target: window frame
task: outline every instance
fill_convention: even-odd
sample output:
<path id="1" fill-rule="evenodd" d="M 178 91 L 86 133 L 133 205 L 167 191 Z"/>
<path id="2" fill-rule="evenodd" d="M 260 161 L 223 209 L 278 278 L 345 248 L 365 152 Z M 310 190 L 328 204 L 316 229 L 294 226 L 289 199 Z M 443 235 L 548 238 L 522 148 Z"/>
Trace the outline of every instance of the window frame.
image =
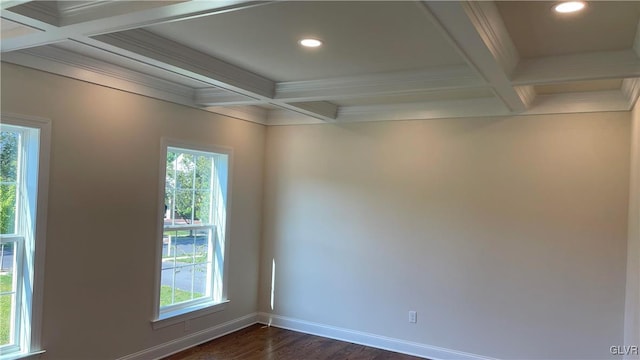
<path id="1" fill-rule="evenodd" d="M 16 228 L 13 234 L 3 234 L 4 242 L 14 242 L 16 257 L 19 249 L 21 259 L 16 259 L 14 263 L 16 267 L 14 274 L 16 281 L 21 289 L 17 289 L 16 304 L 27 308 L 28 316 L 31 320 L 20 332 L 14 346 L 8 345 L 0 356 L 0 360 L 17 359 L 43 353 L 41 338 L 44 279 L 44 263 L 46 247 L 46 233 L 49 181 L 49 170 L 51 138 L 51 120 L 41 118 L 5 113 L 0 113 L 0 122 L 6 125 L 33 129 L 38 130 L 37 139 L 37 152 L 24 150 L 30 144 L 25 144 L 24 137 L 19 145 L 19 151 L 28 155 L 28 159 L 19 159 L 21 166 L 28 163 L 27 168 L 21 170 L 17 182 L 22 187 L 32 187 L 31 191 L 36 192 L 31 205 L 35 207 L 35 211 L 31 210 L 35 217 L 35 223 L 30 227 L 25 229 L 33 234 L 21 234 L 18 228 L 22 226 L 16 214 Z M 30 293 L 25 293 L 24 288 L 25 276 L 32 285 Z M 35 180 L 26 178 L 27 172 L 36 174 Z M 26 206 L 17 199 L 17 215 L 21 206 Z M 22 320 L 20 313 L 18 318 L 14 319 L 15 323 Z M 31 249 L 26 246 L 27 242 L 32 243 Z M 30 130 L 23 130 L 23 137 Z M 29 260 L 33 266 L 29 269 Z M 13 241 L 20 237 L 21 241 Z"/>
<path id="2" fill-rule="evenodd" d="M 157 231 L 154 240 L 156 244 L 156 252 L 155 277 L 153 303 L 153 313 L 151 322 L 154 330 L 224 310 L 228 301 L 228 280 L 230 232 L 232 201 L 233 157 L 233 149 L 228 147 L 162 137 L 160 149 L 157 226 Z M 170 312 L 160 312 L 160 298 L 162 267 L 162 238 L 165 231 L 164 227 L 166 175 L 166 167 L 167 155 L 169 148 L 178 148 L 187 151 L 202 152 L 222 154 L 227 156 L 226 216 L 225 223 L 224 239 L 222 240 L 224 245 L 222 271 L 222 288 L 220 301 L 215 302 L 210 298 L 204 299 L 194 299 L 185 306 L 181 306 Z"/>

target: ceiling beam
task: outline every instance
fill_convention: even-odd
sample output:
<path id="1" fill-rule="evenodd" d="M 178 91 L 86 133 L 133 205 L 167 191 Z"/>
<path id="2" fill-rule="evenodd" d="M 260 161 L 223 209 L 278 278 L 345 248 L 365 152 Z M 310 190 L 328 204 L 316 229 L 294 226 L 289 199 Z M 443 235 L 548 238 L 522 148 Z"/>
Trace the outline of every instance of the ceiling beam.
<path id="1" fill-rule="evenodd" d="M 497 95 L 511 111 L 520 112 L 526 110 L 530 99 L 522 98 L 523 93 L 516 91 L 510 82 L 510 75 L 518 62 L 519 57 L 496 7 L 493 2 L 437 2 L 423 1 L 424 8 L 434 24 L 466 60 L 468 64 L 493 86 Z"/>
<path id="2" fill-rule="evenodd" d="M 556 114 L 596 112 L 611 111 L 629 111 L 629 98 L 620 90 L 610 90 L 608 91 L 596 91 L 573 93 L 567 93 L 544 95 L 538 95 L 535 100 L 533 106 L 522 114 L 529 115 Z"/>
<path id="3" fill-rule="evenodd" d="M 161 24 L 167 22 L 217 14 L 265 4 L 260 1 L 232 0 L 219 0 L 217 1 L 186 1 L 178 3 L 170 3 L 166 5 L 133 12 L 86 21 L 59 27 L 51 25 L 51 23 L 63 23 L 64 18 L 58 13 L 58 18 L 54 21 L 47 22 L 17 13 L 26 10 L 19 7 L 12 9 L 2 9 L 0 16 L 29 26 L 44 30 L 45 32 L 2 41 L 0 48 L 5 52 L 54 43 L 69 39 L 80 40 L 84 37 L 127 30 Z M 34 5 L 27 3 L 22 6 L 28 9 Z M 48 14 L 49 18 L 55 14 Z"/>
<path id="4" fill-rule="evenodd" d="M 612 78 L 619 78 L 640 77 L 640 59 L 633 49 L 619 51 L 597 52 L 527 59 L 520 61 L 514 73 L 512 81 L 514 85 L 531 85 L 549 83 L 566 82 Z"/>
<path id="5" fill-rule="evenodd" d="M 254 98 L 219 88 L 205 88 L 201 89 L 196 89 L 195 92 L 194 102 L 201 106 L 225 106 L 248 105 L 253 105 L 262 104 L 265 102 Z"/>
<path id="6" fill-rule="evenodd" d="M 327 79 L 281 82 L 276 84 L 276 94 L 275 98 L 284 101 L 312 101 L 345 99 L 387 95 L 404 95 L 422 93 L 426 91 L 477 88 L 487 87 L 486 82 L 466 66 L 442 66 L 420 71 L 411 71 Z"/>
<path id="7" fill-rule="evenodd" d="M 305 102 L 365 98 L 373 96 L 390 96 L 420 94 L 443 90 L 474 89 L 487 88 L 487 83 L 466 65 L 456 66 L 433 67 L 427 70 L 365 75 L 339 78 L 283 82 L 277 82 L 275 99 L 285 102 Z M 262 103 L 258 100 L 246 97 L 216 88 L 196 89 L 196 103 L 204 105 L 245 105 Z"/>
<path id="8" fill-rule="evenodd" d="M 101 35 L 91 38 L 92 46 L 99 47 L 107 50 L 103 44 L 109 45 L 108 51 L 185 76 L 210 84 L 222 89 L 257 100 L 258 102 L 267 103 L 326 121 L 334 121 L 336 116 L 329 116 L 325 106 L 321 111 L 315 107 L 300 107 L 285 101 L 274 99 L 276 82 L 181 44 L 142 29 L 137 29 L 111 34 Z"/>
<path id="9" fill-rule="evenodd" d="M 142 29 L 136 29 L 113 34 L 107 34 L 94 37 L 93 47 L 101 47 L 100 42 L 111 45 L 109 50 L 141 62 L 146 63 L 177 73 L 191 77 L 239 94 L 254 98 L 272 98 L 274 94 L 275 83 L 268 79 L 189 47 Z"/>
<path id="10" fill-rule="evenodd" d="M 315 114 L 319 114 L 324 116 L 330 119 L 336 119 L 338 113 L 339 107 L 331 102 L 325 101 L 316 101 L 312 102 L 288 103 L 294 107 L 305 110 Z"/>
<path id="11" fill-rule="evenodd" d="M 29 67 L 104 86 L 188 106 L 194 106 L 193 100 L 194 90 L 190 87 L 155 77 L 89 57 L 50 45 L 8 53 L 2 56 L 2 61 Z"/>

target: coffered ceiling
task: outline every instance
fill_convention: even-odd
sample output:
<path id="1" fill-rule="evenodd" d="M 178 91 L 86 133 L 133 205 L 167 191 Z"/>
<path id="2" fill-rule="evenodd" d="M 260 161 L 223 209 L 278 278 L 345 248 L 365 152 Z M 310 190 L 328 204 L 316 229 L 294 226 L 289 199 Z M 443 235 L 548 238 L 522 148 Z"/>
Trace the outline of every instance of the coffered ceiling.
<path id="1" fill-rule="evenodd" d="M 589 2 L 583 12 L 562 15 L 553 11 L 554 2 L 538 1 L 473 2 L 389 1 L 286 1 L 264 2 L 233 0 L 153 1 L 2 1 L 1 60 L 139 94 L 267 125 L 393 120 L 630 110 L 640 90 L 640 37 L 638 33 L 640 2 Z M 308 36 L 324 42 L 320 48 L 302 48 L 297 42 Z"/>

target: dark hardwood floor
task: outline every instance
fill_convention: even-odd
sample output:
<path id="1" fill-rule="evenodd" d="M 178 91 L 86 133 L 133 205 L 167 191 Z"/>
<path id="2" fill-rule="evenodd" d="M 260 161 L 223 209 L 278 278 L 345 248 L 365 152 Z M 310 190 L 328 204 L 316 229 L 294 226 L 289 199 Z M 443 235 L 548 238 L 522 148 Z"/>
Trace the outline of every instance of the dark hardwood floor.
<path id="1" fill-rule="evenodd" d="M 164 359 L 165 360 L 265 360 L 347 360 L 416 360 L 420 358 L 345 342 L 325 338 L 258 324 L 173 355 Z"/>

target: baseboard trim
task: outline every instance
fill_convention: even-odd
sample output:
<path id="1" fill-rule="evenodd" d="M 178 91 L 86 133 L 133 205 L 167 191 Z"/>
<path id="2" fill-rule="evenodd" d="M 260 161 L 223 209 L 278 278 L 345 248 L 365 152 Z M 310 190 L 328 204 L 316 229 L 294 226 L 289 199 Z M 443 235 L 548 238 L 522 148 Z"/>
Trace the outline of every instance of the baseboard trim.
<path id="1" fill-rule="evenodd" d="M 178 339 L 165 343 L 122 357 L 116 360 L 139 360 L 160 359 L 203 343 L 228 334 L 242 329 L 258 322 L 258 313 L 252 313 L 247 315 L 215 326 L 198 332 L 193 333 Z"/>
<path id="2" fill-rule="evenodd" d="M 413 342 L 357 331 L 281 316 L 262 312 L 258 314 L 258 322 L 267 325 L 295 331 L 358 344 L 415 356 L 422 357 L 434 360 L 497 360 L 497 359 L 479 355 Z"/>

